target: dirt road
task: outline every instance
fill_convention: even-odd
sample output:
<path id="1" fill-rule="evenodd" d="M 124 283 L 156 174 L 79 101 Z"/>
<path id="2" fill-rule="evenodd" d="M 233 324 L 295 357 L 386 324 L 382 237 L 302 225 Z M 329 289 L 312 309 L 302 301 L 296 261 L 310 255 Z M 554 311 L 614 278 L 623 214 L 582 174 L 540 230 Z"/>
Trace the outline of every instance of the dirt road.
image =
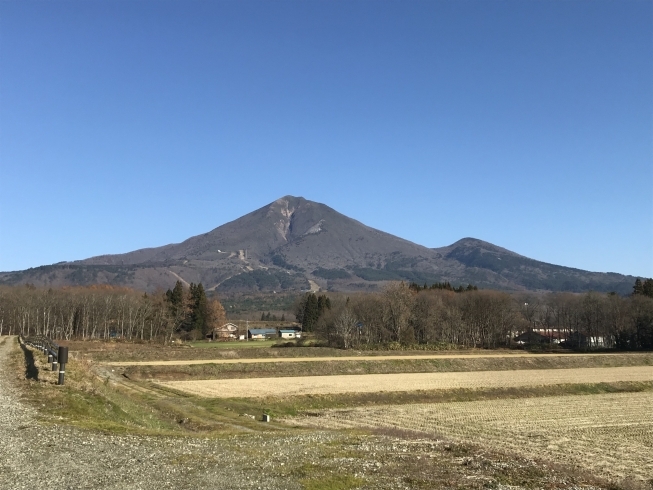
<path id="1" fill-rule="evenodd" d="M 436 354 L 414 355 L 348 356 L 332 357 L 286 357 L 266 358 L 204 359 L 182 360 L 130 361 L 102 362 L 102 364 L 113 366 L 153 366 L 211 364 L 227 364 L 276 363 L 291 363 L 295 362 L 364 361 L 411 360 L 448 359 L 507 358 L 541 358 L 595 356 L 609 356 L 624 355 L 623 353 L 613 354 L 608 353 L 592 354 L 561 353 L 551 354 L 511 353 L 500 352 L 488 354 Z"/>
<path id="2" fill-rule="evenodd" d="M 158 382 L 158 384 L 203 397 L 218 398 L 240 397 L 249 398 L 314 394 L 369 393 L 385 391 L 395 392 L 425 390 L 472 388 L 495 388 L 629 381 L 653 381 L 653 366 L 632 366 L 628 367 L 495 371 L 420 373 L 315 376 L 184 381 Z"/>

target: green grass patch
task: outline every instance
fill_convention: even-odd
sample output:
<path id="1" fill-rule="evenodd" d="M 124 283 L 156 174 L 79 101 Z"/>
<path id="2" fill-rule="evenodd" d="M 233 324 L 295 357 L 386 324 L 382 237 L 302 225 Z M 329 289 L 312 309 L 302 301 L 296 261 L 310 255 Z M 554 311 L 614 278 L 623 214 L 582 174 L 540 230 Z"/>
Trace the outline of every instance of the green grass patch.
<path id="1" fill-rule="evenodd" d="M 348 490 L 357 488 L 365 484 L 365 480 L 351 475 L 346 475 L 336 474 L 334 475 L 322 476 L 315 479 L 302 479 L 300 482 L 305 490 Z"/>
<path id="2" fill-rule="evenodd" d="M 44 357 L 36 351 L 32 351 L 34 365 L 30 368 L 37 373 L 36 379 L 18 381 L 25 401 L 36 407 L 43 422 L 58 424 L 63 422 L 80 427 L 114 433 L 167 434 L 179 434 L 180 432 L 173 420 L 166 416 L 145 400 L 130 395 L 91 374 L 88 363 L 71 358 L 66 366 L 65 384 L 61 387 L 56 384 L 58 374 L 49 370 L 49 365 L 43 362 Z M 25 363 L 28 358 L 19 348 L 10 355 L 10 362 L 13 370 L 19 373 L 26 371 Z"/>
<path id="3" fill-rule="evenodd" d="M 300 483 L 305 490 L 348 490 L 360 487 L 366 483 L 365 479 L 349 474 L 340 470 L 330 468 L 319 464 L 311 463 L 305 463 L 298 466 L 291 471 L 290 475 L 298 479 Z M 340 440 L 337 444 L 341 444 Z"/>

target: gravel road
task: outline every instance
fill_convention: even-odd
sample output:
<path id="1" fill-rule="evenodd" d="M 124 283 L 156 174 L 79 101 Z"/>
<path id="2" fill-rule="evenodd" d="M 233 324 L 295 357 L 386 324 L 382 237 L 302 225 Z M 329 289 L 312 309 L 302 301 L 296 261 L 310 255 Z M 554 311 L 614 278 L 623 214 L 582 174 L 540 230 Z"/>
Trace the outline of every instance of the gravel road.
<path id="1" fill-rule="evenodd" d="M 48 487 L 58 489 L 186 489 L 209 488 L 222 489 L 299 488 L 298 484 L 255 467 L 258 462 L 245 457 L 255 448 L 261 451 L 267 443 L 276 448 L 283 447 L 278 438 L 273 441 L 253 436 L 228 440 L 106 435 L 63 426 L 44 425 L 38 421 L 36 411 L 19 400 L 19 394 L 8 378 L 6 371 L 0 374 L 0 489 L 27 489 L 44 488 L 45 480 L 49 483 Z M 0 365 L 6 365 L 6 359 L 11 349 L 17 348 L 13 339 L 9 339 L 0 345 Z M 274 454 L 271 447 L 269 463 L 284 455 Z M 303 440 L 286 443 L 286 448 L 298 443 L 311 443 Z"/>

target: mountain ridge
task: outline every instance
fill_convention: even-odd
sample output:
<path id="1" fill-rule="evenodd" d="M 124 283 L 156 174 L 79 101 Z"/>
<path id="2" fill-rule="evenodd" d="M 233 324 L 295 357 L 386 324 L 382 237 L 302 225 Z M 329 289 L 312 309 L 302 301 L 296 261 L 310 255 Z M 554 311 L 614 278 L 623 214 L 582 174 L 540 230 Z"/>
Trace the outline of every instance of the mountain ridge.
<path id="1" fill-rule="evenodd" d="M 21 271 L 0 273 L 0 284 L 20 284 L 28 282 L 42 286 L 85 285 L 95 283 L 113 284 L 147 290 L 170 287 L 180 276 L 187 282 L 202 282 L 207 288 L 224 292 L 281 291 L 304 290 L 315 284 L 326 290 L 345 291 L 374 290 L 390 279 L 430 283 L 448 281 L 454 284 L 472 283 L 484 288 L 511 290 L 572 291 L 613 291 L 624 294 L 630 291 L 635 278 L 621 274 L 591 272 L 538 261 L 476 238 L 466 237 L 448 246 L 429 248 L 368 226 L 324 204 L 293 196 L 284 196 L 241 217 L 221 225 L 206 233 L 191 237 L 179 243 L 141 249 L 121 254 L 108 254 Z"/>

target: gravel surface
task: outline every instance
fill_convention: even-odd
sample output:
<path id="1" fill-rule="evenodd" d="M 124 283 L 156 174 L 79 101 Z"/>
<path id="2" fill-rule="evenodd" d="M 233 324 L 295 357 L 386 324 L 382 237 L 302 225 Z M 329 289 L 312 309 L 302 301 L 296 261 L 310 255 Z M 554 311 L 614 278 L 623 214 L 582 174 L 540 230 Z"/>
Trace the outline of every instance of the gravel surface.
<path id="1" fill-rule="evenodd" d="M 0 489 L 28 489 L 42 488 L 46 480 L 49 487 L 60 489 L 140 489 L 231 488 L 235 489 L 280 488 L 299 488 L 298 484 L 277 476 L 256 471 L 254 465 L 249 464 L 242 452 L 249 446 L 259 447 L 266 442 L 250 436 L 245 443 L 233 440 L 106 435 L 63 426 L 59 427 L 41 424 L 34 409 L 20 402 L 18 392 L 5 375 L 0 375 Z M 12 338 L 0 345 L 0 365 L 5 365 L 8 352 L 16 346 Z"/>

